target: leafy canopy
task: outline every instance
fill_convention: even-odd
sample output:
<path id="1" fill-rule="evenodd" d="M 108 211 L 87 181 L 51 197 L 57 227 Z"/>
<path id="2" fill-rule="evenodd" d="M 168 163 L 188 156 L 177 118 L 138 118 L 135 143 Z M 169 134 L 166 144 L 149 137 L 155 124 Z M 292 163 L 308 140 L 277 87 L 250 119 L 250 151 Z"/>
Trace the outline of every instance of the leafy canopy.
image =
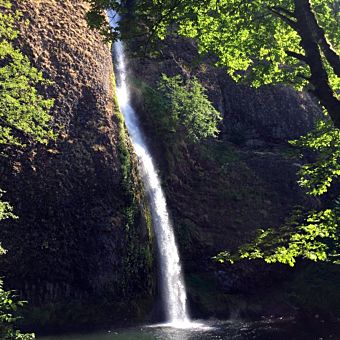
<path id="1" fill-rule="evenodd" d="M 240 247 L 236 253 L 232 254 L 226 251 L 220 253 L 214 258 L 219 262 L 227 262 L 232 264 L 236 261 L 244 259 L 252 260 L 255 259 L 262 259 L 267 263 L 273 263 L 278 262 L 294 266 L 298 257 L 314 261 L 325 261 L 340 264 L 340 256 L 339 252 L 340 246 L 340 232 L 339 228 L 340 222 L 340 201 L 336 201 L 336 206 L 332 209 L 326 209 L 318 212 L 312 211 L 307 214 L 297 210 L 289 219 L 283 227 L 275 229 L 258 230 L 258 234 L 253 241 Z"/>
<path id="2" fill-rule="evenodd" d="M 272 1 L 254 0 L 250 1 L 238 0 L 162 0 L 140 1 L 136 0 L 133 10 L 132 19 L 135 23 L 123 37 L 131 37 L 132 31 L 135 35 L 144 34 L 149 37 L 149 43 L 162 39 L 173 32 L 187 37 L 194 38 L 201 53 L 211 53 L 219 58 L 218 64 L 226 66 L 230 75 L 237 81 L 243 80 L 257 87 L 264 84 L 290 83 L 301 89 L 307 82 L 310 72 L 306 64 L 292 55 L 304 53 L 300 44 L 301 38 L 297 30 L 289 25 L 283 14 L 292 13 L 294 9 L 294 0 L 278 0 Z M 327 32 L 327 36 L 336 51 L 340 48 L 339 14 L 335 0 L 312 0 L 313 9 L 322 28 Z M 121 13 L 125 13 L 126 9 L 120 1 L 106 0 L 89 0 L 92 7 L 88 15 L 89 22 L 92 27 L 102 28 L 102 32 L 109 37 L 113 30 L 106 26 L 105 16 L 102 11 L 112 9 Z M 332 83 L 335 90 L 340 88 L 340 79 L 332 74 Z M 117 27 L 111 38 L 117 38 L 119 32 Z M 155 48 L 151 43 L 150 47 Z"/>
<path id="3" fill-rule="evenodd" d="M 310 195 L 319 196 L 326 193 L 336 179 L 340 177 L 340 129 L 335 129 L 329 121 L 320 121 L 315 130 L 295 141 L 291 141 L 291 144 L 303 148 L 308 149 L 317 154 L 317 158 L 315 162 L 304 165 L 299 173 L 300 175 L 299 183 Z"/>
<path id="4" fill-rule="evenodd" d="M 34 334 L 23 334 L 18 330 L 13 330 L 13 323 L 20 318 L 14 316 L 18 308 L 23 306 L 24 302 L 20 301 L 15 301 L 14 291 L 8 291 L 4 290 L 3 285 L 3 281 L 4 280 L 0 279 L 0 338 L 6 340 L 31 340 L 35 338 Z"/>
<path id="5" fill-rule="evenodd" d="M 163 22 L 157 29 L 157 36 L 164 38 L 168 32 L 167 27 L 174 21 L 179 22 L 178 32 L 182 35 L 196 39 L 200 53 L 211 53 L 219 57 L 218 64 L 227 66 L 228 73 L 237 81 L 244 80 L 257 87 L 263 84 L 287 82 L 295 82 L 298 72 L 308 76 L 308 69 L 295 59 L 287 56 L 286 50 L 291 49 L 295 52 L 301 53 L 298 34 L 284 22 L 270 13 L 265 2 L 261 1 L 235 1 L 203 1 L 196 2 L 192 1 L 186 2 L 172 14 L 169 22 Z M 297 85 L 301 86 L 306 82 L 301 77 Z"/>

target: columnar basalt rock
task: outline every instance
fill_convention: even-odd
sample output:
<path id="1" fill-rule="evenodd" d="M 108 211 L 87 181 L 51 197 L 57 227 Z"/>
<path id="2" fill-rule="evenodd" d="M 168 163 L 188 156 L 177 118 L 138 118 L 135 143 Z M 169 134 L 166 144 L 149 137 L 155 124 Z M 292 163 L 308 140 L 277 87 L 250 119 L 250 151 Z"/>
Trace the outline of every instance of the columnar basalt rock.
<path id="1" fill-rule="evenodd" d="M 23 14 L 23 18 L 28 20 L 28 26 L 22 25 L 18 45 L 52 83 L 50 87 L 41 90 L 56 100 L 52 111 L 59 134 L 58 140 L 45 147 L 32 145 L 1 162 L 1 187 L 7 191 L 7 198 L 14 206 L 19 219 L 6 221 L 0 231 L 0 238 L 4 247 L 8 249 L 7 255 L 1 259 L 1 273 L 10 287 L 18 290 L 34 306 L 57 302 L 101 298 L 111 301 L 123 301 L 132 314 L 128 299 L 151 298 L 154 287 L 152 237 L 148 212 L 137 171 L 137 166 L 114 99 L 114 80 L 111 50 L 98 33 L 89 29 L 85 19 L 87 4 L 82 1 L 60 0 L 30 0 L 14 3 Z M 123 312 L 112 310 L 111 320 L 124 318 Z"/>

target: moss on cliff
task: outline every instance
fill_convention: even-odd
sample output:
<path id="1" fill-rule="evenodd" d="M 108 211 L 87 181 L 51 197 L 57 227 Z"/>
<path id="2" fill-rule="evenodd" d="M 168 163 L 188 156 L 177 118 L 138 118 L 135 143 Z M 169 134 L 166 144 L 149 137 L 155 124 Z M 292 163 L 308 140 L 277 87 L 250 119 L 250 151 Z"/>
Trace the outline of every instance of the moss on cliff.
<path id="1" fill-rule="evenodd" d="M 155 277 L 152 273 L 154 272 L 154 243 L 152 227 L 151 214 L 148 207 L 143 187 L 138 173 L 137 164 L 138 163 L 131 144 L 125 124 L 124 118 L 120 110 L 115 93 L 114 97 L 114 117 L 117 121 L 119 130 L 118 149 L 122 175 L 121 181 L 121 185 L 124 191 L 123 196 L 126 204 L 123 209 L 124 219 L 123 223 L 125 230 L 127 248 L 125 249 L 123 263 L 125 273 L 122 284 L 124 288 L 134 291 L 136 287 L 136 278 L 140 278 L 139 271 L 146 271 L 149 275 L 149 281 L 147 285 L 150 296 L 153 296 L 155 285 Z M 111 79 L 114 91 L 116 94 L 116 85 L 114 75 Z M 140 230 L 141 224 L 146 233 L 141 236 Z M 149 240 L 146 243 L 142 238 Z"/>

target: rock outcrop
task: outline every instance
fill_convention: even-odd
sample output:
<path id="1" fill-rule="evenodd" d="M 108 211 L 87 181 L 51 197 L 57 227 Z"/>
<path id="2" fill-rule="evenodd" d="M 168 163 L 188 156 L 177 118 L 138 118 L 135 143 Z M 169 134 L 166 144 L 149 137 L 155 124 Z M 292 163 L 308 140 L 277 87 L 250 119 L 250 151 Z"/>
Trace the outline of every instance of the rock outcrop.
<path id="1" fill-rule="evenodd" d="M 103 322 L 103 317 L 111 322 L 124 319 L 128 315 L 131 319 L 143 313 L 141 305 L 146 305 L 154 293 L 154 273 L 152 235 L 148 209 L 145 204 L 142 187 L 138 177 L 136 164 L 114 96 L 114 80 L 111 53 L 108 45 L 104 44 L 100 35 L 87 27 L 85 15 L 88 6 L 84 1 L 58 0 L 30 0 L 14 2 L 29 22 L 28 26 L 23 25 L 18 44 L 32 62 L 53 83 L 49 88 L 40 90 L 56 101 L 52 111 L 59 135 L 57 141 L 45 147 L 33 145 L 26 149 L 16 152 L 10 160 L 3 160 L 1 164 L 1 187 L 7 191 L 6 197 L 12 204 L 19 219 L 7 221 L 1 227 L 0 238 L 3 245 L 8 251 L 7 255 L 1 258 L 1 276 L 5 276 L 8 286 L 19 291 L 21 296 L 30 301 L 29 308 L 36 307 L 39 312 L 38 322 L 47 327 L 65 322 L 67 328 L 82 323 Z M 112 306 L 101 314 L 93 305 Z M 74 305 L 78 306 L 78 314 L 71 311 Z M 47 305 L 53 310 L 43 312 Z"/>

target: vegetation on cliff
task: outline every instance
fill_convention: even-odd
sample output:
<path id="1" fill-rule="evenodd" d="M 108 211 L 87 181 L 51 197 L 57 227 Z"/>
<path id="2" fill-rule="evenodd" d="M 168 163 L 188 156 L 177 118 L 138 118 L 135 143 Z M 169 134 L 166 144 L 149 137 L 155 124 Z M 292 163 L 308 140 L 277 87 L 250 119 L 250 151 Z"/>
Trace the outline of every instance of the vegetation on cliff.
<path id="1" fill-rule="evenodd" d="M 214 107 L 207 97 L 205 90 L 198 80 L 194 78 L 184 81 L 180 75 L 173 77 L 169 77 L 163 74 L 157 85 L 156 89 L 148 87 L 146 95 L 148 110 L 152 116 L 157 126 L 157 133 L 161 135 L 169 144 L 174 144 L 180 140 L 183 140 L 189 143 L 196 143 L 203 139 L 210 137 L 216 137 L 219 131 L 218 124 L 222 119 L 221 115 Z"/>
<path id="2" fill-rule="evenodd" d="M 146 287 L 142 290 L 148 297 L 152 296 L 154 288 L 154 282 L 151 274 L 154 266 L 153 255 L 153 246 L 152 242 L 153 236 L 151 214 L 147 206 L 145 193 L 142 186 L 139 176 L 136 172 L 137 170 L 132 148 L 128 135 L 123 116 L 119 109 L 117 98 L 114 96 L 115 106 L 115 118 L 118 122 L 119 128 L 119 141 L 118 148 L 122 174 L 121 184 L 124 203 L 123 211 L 124 219 L 122 223 L 125 230 L 126 243 L 127 245 L 122 255 L 123 259 L 122 263 L 124 273 L 121 284 L 123 295 L 134 295 L 134 290 L 137 290 L 135 281 L 138 276 L 138 272 L 144 270 L 148 273 L 149 277 L 146 277 Z M 141 223 L 145 224 L 147 234 L 147 238 L 150 242 L 145 242 L 139 231 Z M 112 88 L 116 91 L 116 82 L 113 76 L 112 81 Z"/>
<path id="3" fill-rule="evenodd" d="M 28 58 L 19 49 L 15 47 L 14 42 L 19 34 L 18 28 L 20 16 L 20 12 L 10 13 L 11 5 L 10 1 L 1 0 L 0 5 L 1 10 L 0 17 L 0 80 L 1 84 L 0 101 L 0 144 L 2 148 L 1 152 L 4 153 L 4 148 L 10 146 L 20 147 L 32 141 L 46 144 L 55 135 L 51 126 L 52 118 L 49 111 L 53 105 L 53 99 L 48 99 L 38 93 L 38 87 L 42 88 L 43 86 L 48 85 L 41 72 L 32 66 Z M 20 24 L 24 24 L 21 20 Z"/>

